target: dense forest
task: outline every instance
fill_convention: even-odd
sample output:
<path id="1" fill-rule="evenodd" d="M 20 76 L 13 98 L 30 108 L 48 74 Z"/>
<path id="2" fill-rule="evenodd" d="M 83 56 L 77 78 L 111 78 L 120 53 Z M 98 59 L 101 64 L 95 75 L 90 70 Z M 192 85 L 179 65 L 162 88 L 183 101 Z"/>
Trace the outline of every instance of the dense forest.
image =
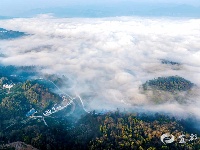
<path id="1" fill-rule="evenodd" d="M 0 79 L 0 136 L 0 149 L 11 149 L 15 144 L 21 145 L 28 144 L 38 149 L 44 150 L 45 149 L 49 150 L 82 149 L 132 149 L 139 150 L 146 149 L 150 150 L 161 149 L 175 150 L 182 149 L 200 149 L 200 140 L 196 139 L 192 141 L 189 141 L 191 134 L 199 134 L 199 131 L 192 127 L 193 125 L 191 120 L 182 120 L 162 114 L 144 114 L 124 110 L 122 111 L 118 109 L 113 112 L 108 112 L 102 113 L 95 111 L 88 113 L 81 111 L 82 108 L 78 101 L 74 100 L 76 107 L 72 115 L 68 116 L 66 114 L 68 113 L 71 106 L 49 117 L 45 117 L 45 121 L 48 125 L 47 126 L 41 118 L 34 118 L 31 116 L 26 116 L 28 111 L 33 108 L 37 111 L 37 115 L 41 115 L 47 109 L 62 101 L 61 95 L 54 93 L 51 86 L 53 86 L 48 82 L 37 82 L 40 80 L 13 80 L 10 78 L 2 76 Z M 160 136 L 166 133 L 170 133 L 176 137 L 174 142 L 170 144 L 166 144 L 161 141 Z M 46 78 L 54 80 L 59 85 L 65 77 L 59 78 L 55 76 L 46 76 Z M 180 144 L 180 139 L 177 138 L 182 134 L 184 134 L 186 143 Z M 14 86 L 9 89 L 4 87 L 6 84 Z M 181 78 L 181 82 L 186 81 Z"/>
<path id="2" fill-rule="evenodd" d="M 28 124 L 22 128 L 15 129 L 9 132 L 7 130 L 7 136 L 5 133 L 1 133 L 1 137 L 2 144 L 7 142 L 22 141 L 31 145 L 39 149 L 56 149 L 60 150 L 67 149 L 75 149 L 73 150 L 82 149 L 130 149 L 141 150 L 145 149 L 152 150 L 166 149 L 168 150 L 193 149 L 200 150 L 200 140 L 189 141 L 191 133 L 194 132 L 189 132 L 182 126 L 184 121 L 178 121 L 174 118 L 159 114 L 152 115 L 132 113 L 116 111 L 117 112 L 110 112 L 103 115 L 93 112 L 84 115 L 75 123 L 73 125 L 68 122 L 67 119 L 58 122 L 50 127 L 47 127 L 40 123 L 36 123 L 32 122 Z M 160 137 L 163 134 L 168 132 L 172 134 L 176 137 L 174 142 L 170 144 L 165 144 L 161 142 Z M 186 144 L 181 144 L 178 138 L 181 134 L 187 135 L 185 137 Z"/>

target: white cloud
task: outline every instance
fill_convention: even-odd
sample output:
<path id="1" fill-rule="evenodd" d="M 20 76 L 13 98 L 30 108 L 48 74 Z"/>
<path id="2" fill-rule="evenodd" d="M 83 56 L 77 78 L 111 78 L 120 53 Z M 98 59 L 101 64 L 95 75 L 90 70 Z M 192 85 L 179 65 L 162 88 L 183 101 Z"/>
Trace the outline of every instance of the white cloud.
<path id="1" fill-rule="evenodd" d="M 42 17 L 25 19 L 22 18 L 10 20 L 1 20 L 0 23 L 6 29 L 18 30 L 30 33 L 31 35 L 20 39 L 5 41 L 0 41 L 1 52 L 7 56 L 6 58 L 1 58 L 1 63 L 8 65 L 39 65 L 47 67 L 42 72 L 47 72 L 59 74 L 63 74 L 73 79 L 71 88 L 65 89 L 73 95 L 77 94 L 86 95 L 91 98 L 83 98 L 88 109 L 103 108 L 112 109 L 110 108 L 125 107 L 130 108 L 136 105 L 144 105 L 146 109 L 172 111 L 175 115 L 177 111 L 182 114 L 186 111 L 193 113 L 198 116 L 200 105 L 198 101 L 199 95 L 188 99 L 193 99 L 193 104 L 188 105 L 187 107 L 177 103 L 163 104 L 159 106 L 152 105 L 148 97 L 140 92 L 139 87 L 146 81 L 160 76 L 177 75 L 181 76 L 200 86 L 200 59 L 200 36 L 199 19 L 180 19 L 176 20 L 163 18 L 158 19 L 144 18 L 133 18 L 129 17 L 92 19 L 70 18 L 54 18 L 43 15 Z M 172 69 L 172 67 L 160 63 L 159 59 L 166 59 L 179 62 L 183 65 L 178 69 Z"/>

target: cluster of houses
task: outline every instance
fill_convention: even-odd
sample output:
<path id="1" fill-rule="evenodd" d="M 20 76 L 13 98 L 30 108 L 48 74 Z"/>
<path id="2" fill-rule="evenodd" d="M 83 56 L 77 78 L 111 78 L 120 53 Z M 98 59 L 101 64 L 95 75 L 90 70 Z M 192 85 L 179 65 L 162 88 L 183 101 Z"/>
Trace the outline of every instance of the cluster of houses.
<path id="1" fill-rule="evenodd" d="M 44 118 L 44 116 L 36 116 L 34 115 L 38 112 L 33 108 L 31 109 L 26 113 L 26 117 L 29 117 L 35 119 L 42 119 L 42 120 L 46 126 L 48 126 Z"/>
<path id="2" fill-rule="evenodd" d="M 3 89 L 9 89 L 10 92 L 10 89 L 16 84 L 3 84 Z"/>
<path id="3" fill-rule="evenodd" d="M 42 119 L 45 125 L 48 126 L 44 118 L 45 117 L 50 116 L 50 115 L 55 113 L 65 108 L 70 105 L 73 101 L 72 99 L 68 100 L 63 94 L 62 96 L 62 103 L 59 105 L 55 104 L 52 108 L 45 111 L 42 116 L 38 116 L 34 115 L 38 112 L 33 108 L 31 109 L 26 113 L 26 117 L 29 117 L 34 119 L 39 118 L 37 119 Z M 9 87 L 7 86 L 9 85 L 5 86 L 5 87 Z"/>

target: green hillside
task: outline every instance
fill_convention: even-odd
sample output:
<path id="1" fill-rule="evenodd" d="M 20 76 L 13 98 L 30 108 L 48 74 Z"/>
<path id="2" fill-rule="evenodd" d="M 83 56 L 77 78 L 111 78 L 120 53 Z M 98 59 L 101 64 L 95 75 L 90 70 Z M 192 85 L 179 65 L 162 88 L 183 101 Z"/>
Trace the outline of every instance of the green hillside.
<path id="1" fill-rule="evenodd" d="M 156 79 L 150 80 L 144 83 L 143 85 L 143 89 L 146 90 L 150 88 L 156 89 L 159 90 L 167 91 L 171 92 L 176 91 L 187 91 L 191 89 L 194 85 L 194 84 L 187 80 L 181 77 L 177 76 L 170 76 L 168 77 L 159 77 Z"/>

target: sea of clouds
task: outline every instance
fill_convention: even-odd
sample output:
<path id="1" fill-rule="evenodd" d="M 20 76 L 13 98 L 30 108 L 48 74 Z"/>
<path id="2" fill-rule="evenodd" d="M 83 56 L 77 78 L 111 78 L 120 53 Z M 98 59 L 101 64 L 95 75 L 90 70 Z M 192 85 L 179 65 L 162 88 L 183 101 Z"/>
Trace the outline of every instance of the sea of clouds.
<path id="1" fill-rule="evenodd" d="M 189 98 L 189 101 L 185 104 L 180 104 L 175 101 L 166 102 L 165 104 L 152 104 L 149 97 L 141 92 L 141 85 L 148 80 L 163 76 L 177 75 L 189 80 L 200 87 L 200 19 L 193 19 L 189 18 L 185 19 L 177 18 L 150 18 L 128 17 L 100 18 L 56 18 L 49 15 L 41 15 L 33 18 L 19 18 L 7 20 L 0 20 L 0 27 L 10 30 L 21 31 L 28 33 L 30 35 L 17 39 L 0 41 L 0 53 L 6 57 L 0 57 L 0 63 L 4 65 L 28 66 L 30 65 L 43 66 L 42 73 L 64 75 L 69 78 L 68 84 L 64 90 L 69 94 L 73 96 L 79 95 L 82 97 L 85 107 L 89 110 L 100 109 L 116 110 L 116 108 L 138 109 L 143 110 L 168 112 L 176 115 L 187 116 L 193 115 L 200 119 L 200 101 L 199 90 L 197 89 L 194 97 Z M 162 64 L 160 59 L 164 59 L 177 62 L 181 64 L 178 68 L 173 69 L 171 65 Z"/>

